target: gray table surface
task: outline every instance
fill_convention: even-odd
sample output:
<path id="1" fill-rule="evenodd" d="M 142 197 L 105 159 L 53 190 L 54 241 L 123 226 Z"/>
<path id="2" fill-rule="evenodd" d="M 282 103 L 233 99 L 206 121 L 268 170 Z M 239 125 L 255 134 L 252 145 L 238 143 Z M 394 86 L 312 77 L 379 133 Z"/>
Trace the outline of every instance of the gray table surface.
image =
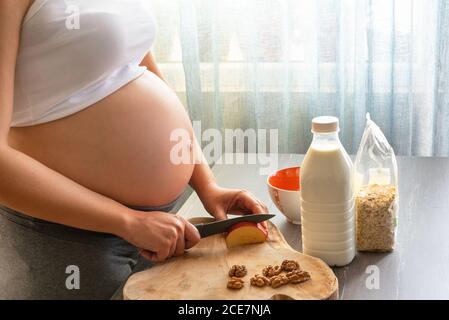
<path id="1" fill-rule="evenodd" d="M 341 299 L 449 299 L 449 158 L 398 157 L 399 173 L 399 225 L 396 249 L 390 253 L 359 253 L 349 266 L 333 269 L 339 281 L 339 294 Z M 276 213 L 276 217 L 272 219 L 279 228 L 288 242 L 295 249 L 301 252 L 301 231 L 299 226 L 288 223 L 270 200 L 265 181 L 267 176 L 259 175 L 259 164 L 217 164 L 212 168 L 220 185 L 233 188 L 246 188 L 267 204 L 271 213 Z M 192 194 L 177 213 L 187 218 L 207 215 L 196 194 Z M 278 168 L 299 165 L 304 156 L 295 154 L 279 154 Z M 379 285 L 376 289 L 366 285 L 374 275 L 369 267 L 373 265 L 379 268 Z"/>

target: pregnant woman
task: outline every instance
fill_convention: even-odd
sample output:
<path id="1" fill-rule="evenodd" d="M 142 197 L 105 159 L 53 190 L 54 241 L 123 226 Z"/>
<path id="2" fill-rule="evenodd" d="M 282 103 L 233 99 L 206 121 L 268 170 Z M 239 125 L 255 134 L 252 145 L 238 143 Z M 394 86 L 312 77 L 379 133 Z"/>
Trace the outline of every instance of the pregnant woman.
<path id="1" fill-rule="evenodd" d="M 0 298 L 46 299 L 51 298 L 110 298 L 132 271 L 140 255 L 153 262 L 161 262 L 171 257 L 181 255 L 200 240 L 195 227 L 180 217 L 169 213 L 188 183 L 194 188 L 208 212 L 217 219 L 225 219 L 227 213 L 266 213 L 266 207 L 249 192 L 218 187 L 206 162 L 176 164 L 170 158 L 170 151 L 176 143 L 169 140 L 173 130 L 182 129 L 190 135 L 189 150 L 194 154 L 197 147 L 189 119 L 181 103 L 165 83 L 149 50 L 155 38 L 155 25 L 150 14 L 139 0 L 1 0 L 0 5 L 0 204 Z M 77 16 L 69 16 L 72 8 Z"/>

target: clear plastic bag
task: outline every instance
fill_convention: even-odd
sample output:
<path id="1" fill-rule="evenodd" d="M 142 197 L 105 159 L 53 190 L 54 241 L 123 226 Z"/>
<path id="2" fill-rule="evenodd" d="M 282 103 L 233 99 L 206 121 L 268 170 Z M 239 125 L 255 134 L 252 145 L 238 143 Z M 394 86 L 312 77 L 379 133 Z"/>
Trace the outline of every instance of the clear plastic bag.
<path id="1" fill-rule="evenodd" d="M 398 212 L 398 172 L 397 163 L 394 151 L 379 127 L 371 120 L 368 112 L 366 116 L 367 122 L 357 154 L 354 167 L 356 207 L 356 235 L 357 249 L 360 251 L 390 251 L 394 249 L 396 237 Z"/>

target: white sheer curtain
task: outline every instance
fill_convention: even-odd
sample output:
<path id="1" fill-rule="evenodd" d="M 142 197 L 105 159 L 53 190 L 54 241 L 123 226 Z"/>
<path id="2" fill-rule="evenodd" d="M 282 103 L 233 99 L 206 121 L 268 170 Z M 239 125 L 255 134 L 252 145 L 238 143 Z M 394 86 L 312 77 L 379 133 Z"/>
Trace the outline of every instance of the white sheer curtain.
<path id="1" fill-rule="evenodd" d="M 149 0 L 158 24 L 158 34 L 154 50 L 157 59 L 169 82 L 185 103 L 193 120 L 201 120 L 202 128 L 278 128 L 280 152 L 306 152 L 310 139 L 310 119 L 318 115 L 337 115 L 341 121 L 341 138 L 349 152 L 356 152 L 363 130 L 366 111 L 379 124 L 398 154 L 449 156 L 449 2 L 434 0 L 166 0 Z"/>

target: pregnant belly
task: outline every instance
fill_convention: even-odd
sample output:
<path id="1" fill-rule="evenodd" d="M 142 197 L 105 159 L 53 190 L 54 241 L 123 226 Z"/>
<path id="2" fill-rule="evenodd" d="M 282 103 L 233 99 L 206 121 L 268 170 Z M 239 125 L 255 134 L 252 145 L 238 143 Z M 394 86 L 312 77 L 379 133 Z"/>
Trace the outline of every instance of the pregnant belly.
<path id="1" fill-rule="evenodd" d="M 9 137 L 10 145 L 66 176 L 88 188 L 125 204 L 146 206 L 167 204 L 181 194 L 190 179 L 194 164 L 173 162 L 170 155 L 173 147 L 180 142 L 169 139 L 173 131 L 180 128 L 191 140 L 193 136 L 191 125 L 183 106 L 168 86 L 151 72 L 147 72 L 116 92 L 86 109 L 68 117 L 41 125 L 21 128 L 12 128 Z M 183 150 L 190 150 L 187 145 Z"/>

